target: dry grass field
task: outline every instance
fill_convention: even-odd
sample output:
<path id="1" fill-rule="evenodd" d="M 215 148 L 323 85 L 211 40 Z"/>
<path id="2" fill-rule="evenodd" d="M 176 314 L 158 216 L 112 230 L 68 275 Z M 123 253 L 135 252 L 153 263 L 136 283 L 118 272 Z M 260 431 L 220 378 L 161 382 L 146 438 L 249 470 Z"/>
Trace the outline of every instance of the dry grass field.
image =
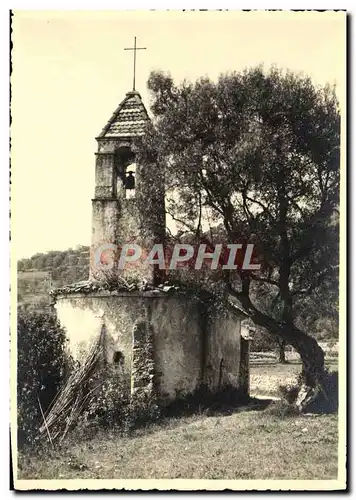
<path id="1" fill-rule="evenodd" d="M 245 479 L 337 479 L 337 419 L 335 415 L 292 417 L 282 419 L 260 411 L 247 411 L 225 416 L 196 415 L 188 418 L 173 419 L 145 430 L 136 431 L 132 437 L 122 437 L 114 432 L 99 432 L 92 440 L 80 441 L 71 438 L 60 450 L 46 450 L 37 455 L 20 457 L 20 477 L 28 479 L 79 479 L 156 478 Z"/>
<path id="2" fill-rule="evenodd" d="M 78 439 L 73 432 L 59 449 L 46 448 L 35 454 L 19 455 L 19 477 L 25 479 L 39 479 L 178 478 L 224 479 L 335 479 L 337 475 L 337 450 L 338 436 L 337 415 L 311 415 L 282 417 L 265 410 L 249 410 L 243 408 L 229 415 L 217 414 L 210 416 L 204 413 L 182 418 L 167 419 L 146 429 L 137 429 L 129 438 L 114 431 L 99 431 L 90 439 Z M 277 395 L 279 383 L 293 382 L 301 366 L 295 363 L 284 365 L 261 363 L 251 367 L 251 393 Z"/>
<path id="3" fill-rule="evenodd" d="M 250 370 L 250 392 L 252 396 L 271 396 L 278 397 L 279 393 L 278 389 L 280 385 L 292 385 L 296 383 L 298 375 L 302 369 L 299 360 L 291 359 L 288 364 L 279 364 L 272 357 L 267 361 L 251 361 Z M 337 358 L 332 358 L 326 357 L 326 366 L 331 371 L 338 371 Z"/>

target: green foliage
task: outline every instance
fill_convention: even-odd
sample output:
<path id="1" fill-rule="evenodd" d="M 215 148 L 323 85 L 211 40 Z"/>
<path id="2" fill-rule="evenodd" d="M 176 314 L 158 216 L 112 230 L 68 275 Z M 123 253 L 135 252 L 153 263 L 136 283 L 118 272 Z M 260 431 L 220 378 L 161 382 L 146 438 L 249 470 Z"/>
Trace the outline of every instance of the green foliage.
<path id="1" fill-rule="evenodd" d="M 331 286 L 328 282 L 324 282 L 308 296 L 300 298 L 296 297 L 295 304 L 296 323 L 302 329 L 311 331 L 314 336 L 319 340 L 325 340 L 338 339 L 339 333 L 338 288 L 337 283 Z"/>
<path id="2" fill-rule="evenodd" d="M 286 385 L 280 385 L 278 389 L 279 394 L 282 398 L 282 402 L 292 405 L 294 404 L 297 398 L 300 387 L 300 385 L 301 381 L 299 379 L 298 383 L 294 384 Z"/>
<path id="3" fill-rule="evenodd" d="M 18 271 L 23 272 L 35 270 L 42 271 L 54 271 L 60 268 L 59 272 L 55 273 L 57 279 L 61 279 L 61 272 L 67 267 L 83 266 L 84 267 L 89 265 L 89 247 L 85 246 L 79 246 L 75 249 L 70 249 L 63 251 L 52 251 L 44 253 L 38 253 L 29 258 L 25 258 L 18 261 Z"/>
<path id="4" fill-rule="evenodd" d="M 38 439 L 38 429 L 42 422 L 40 404 L 44 413 L 54 398 L 65 375 L 67 365 L 65 332 L 60 326 L 54 314 L 25 311 L 20 309 L 18 313 L 17 342 L 17 396 L 18 418 L 18 443 L 20 447 L 26 444 L 35 444 Z"/>
<path id="5" fill-rule="evenodd" d="M 294 297 L 294 311 L 295 323 L 301 330 L 309 332 L 314 337 L 319 340 L 338 339 L 338 291 L 337 282 L 332 287 L 327 280 L 322 283 L 308 294 L 299 294 Z M 251 287 L 251 293 L 254 302 L 260 310 L 272 317 L 278 321 L 282 321 L 283 303 L 278 293 L 276 294 L 275 287 L 267 284 L 255 283 Z M 261 351 L 278 348 L 278 340 L 265 329 L 258 327 L 254 336 L 251 347 L 254 350 Z M 254 349 L 258 344 L 262 348 Z"/>
<path id="6" fill-rule="evenodd" d="M 75 433 L 82 434 L 88 436 L 97 432 L 98 428 L 115 428 L 124 433 L 129 432 L 136 428 L 151 422 L 156 421 L 160 414 L 160 410 L 153 395 L 144 391 L 139 391 L 132 398 L 130 384 L 131 374 L 113 365 L 106 365 L 96 372 L 89 381 L 88 390 L 93 387 L 96 388 L 89 398 L 75 429 Z"/>
<path id="7" fill-rule="evenodd" d="M 90 397 L 85 410 L 81 418 L 81 424 L 82 428 L 96 426 L 110 427 L 121 422 L 125 418 L 130 394 L 130 373 L 124 373 L 116 367 L 111 365 L 105 365 L 105 367 L 97 371 L 90 380 L 90 387 L 98 387 Z"/>
<path id="8" fill-rule="evenodd" d="M 168 202 L 168 210 L 197 228 L 201 208 L 207 209 L 212 217 L 223 223 L 229 239 L 253 238 L 265 261 L 277 272 L 287 257 L 293 265 L 291 282 L 295 282 L 294 293 L 303 289 L 321 273 L 326 274 L 326 268 L 337 264 L 337 245 L 338 235 L 337 218 L 331 219 L 338 207 L 339 156 L 340 124 L 338 106 L 334 91 L 329 87 L 315 88 L 309 78 L 273 69 L 267 74 L 260 68 L 254 68 L 239 74 L 223 75 L 216 84 L 205 78 L 193 83 L 174 85 L 171 78 L 159 73 L 153 73 L 147 83 L 152 94 L 155 117 L 154 129 L 150 130 L 141 149 L 155 150 L 166 168 L 167 189 L 174 189 L 177 195 Z M 281 230 L 288 232 L 289 254 L 285 257 L 281 237 Z"/>
<path id="9" fill-rule="evenodd" d="M 340 121 L 339 106 L 334 89 L 329 86 L 316 87 L 309 77 L 273 68 L 269 72 L 258 67 L 221 76 L 216 83 L 206 78 L 175 85 L 171 77 L 154 71 L 147 82 L 152 96 L 153 125 L 137 145 L 142 157 L 155 155 L 165 167 L 168 212 L 178 224 L 178 228 L 199 236 L 203 234 L 203 226 L 222 226 L 229 243 L 253 243 L 256 251 L 255 260 L 263 265 L 260 272 L 243 273 L 238 270 L 223 277 L 230 293 L 241 302 L 255 323 L 270 330 L 274 334 L 304 353 L 306 365 L 307 351 L 301 347 L 308 340 L 295 324 L 313 328 L 316 320 L 303 324 L 303 310 L 313 293 L 324 296 L 327 288 L 338 297 L 338 225 L 340 146 Z M 318 365 L 323 367 L 322 352 L 318 350 Z M 310 340 L 310 352 L 316 349 L 315 342 Z M 318 307 L 314 297 L 314 312 Z M 261 293 L 265 293 L 265 300 L 261 300 Z M 211 243 L 220 243 L 219 238 Z"/>
<path id="10" fill-rule="evenodd" d="M 274 335 L 273 335 L 265 329 L 257 327 L 254 332 L 252 336 L 252 340 L 250 342 L 250 348 L 251 352 L 265 352 L 270 351 L 273 349 L 277 349 L 278 345 L 278 342 Z"/>
<path id="11" fill-rule="evenodd" d="M 281 401 L 276 401 L 270 404 L 264 412 L 264 413 L 272 416 L 278 419 L 292 418 L 300 415 L 301 413 L 294 405 L 285 400 L 279 400 Z"/>
<path id="12" fill-rule="evenodd" d="M 89 272 L 89 247 L 79 246 L 75 249 L 71 249 L 64 251 L 52 251 L 45 253 L 40 253 L 36 254 L 30 258 L 18 260 L 18 300 L 19 304 L 35 304 L 36 308 L 42 308 L 45 302 L 49 304 L 49 299 L 48 295 L 50 288 L 57 288 L 72 283 L 87 279 Z"/>

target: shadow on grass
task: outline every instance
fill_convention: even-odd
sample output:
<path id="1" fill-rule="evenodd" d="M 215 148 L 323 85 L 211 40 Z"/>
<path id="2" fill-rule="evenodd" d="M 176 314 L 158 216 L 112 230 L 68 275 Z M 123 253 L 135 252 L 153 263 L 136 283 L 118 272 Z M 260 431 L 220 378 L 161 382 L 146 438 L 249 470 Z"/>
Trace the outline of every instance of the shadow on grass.
<path id="1" fill-rule="evenodd" d="M 230 415 L 237 412 L 253 410 L 264 410 L 272 400 L 268 399 L 260 399 L 251 397 L 235 388 L 227 386 L 217 393 L 212 393 L 204 387 L 193 393 L 182 397 L 178 396 L 175 400 L 162 409 L 162 416 L 166 417 L 187 416 L 204 413 L 207 416 L 215 416 Z"/>

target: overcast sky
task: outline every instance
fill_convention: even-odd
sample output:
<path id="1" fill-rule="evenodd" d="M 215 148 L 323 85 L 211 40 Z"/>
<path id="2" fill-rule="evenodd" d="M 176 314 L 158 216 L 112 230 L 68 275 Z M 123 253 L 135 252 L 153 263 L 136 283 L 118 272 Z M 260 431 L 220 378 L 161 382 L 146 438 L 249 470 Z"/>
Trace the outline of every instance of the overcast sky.
<path id="1" fill-rule="evenodd" d="M 148 108 L 149 106 L 146 82 L 151 70 L 160 69 L 170 72 L 175 80 L 194 79 L 204 75 L 216 79 L 221 72 L 237 70 L 263 63 L 267 68 L 272 64 L 310 75 L 316 84 L 335 83 L 340 100 L 344 103 L 345 67 L 345 13 L 289 12 L 71 12 L 22 12 L 16 12 L 13 23 L 12 126 L 12 236 L 18 257 L 30 256 L 34 253 L 91 244 L 91 199 L 94 193 L 95 139 L 127 92 L 132 89 L 132 52 L 122 50 L 131 46 L 135 35 L 139 46 L 148 50 L 138 52 L 136 86 Z"/>

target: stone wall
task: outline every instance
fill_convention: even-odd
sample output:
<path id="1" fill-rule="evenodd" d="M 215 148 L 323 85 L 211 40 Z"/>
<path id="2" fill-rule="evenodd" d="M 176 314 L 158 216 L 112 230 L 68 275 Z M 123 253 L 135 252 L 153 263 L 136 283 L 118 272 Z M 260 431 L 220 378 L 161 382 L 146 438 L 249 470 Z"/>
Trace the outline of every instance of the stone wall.
<path id="1" fill-rule="evenodd" d="M 114 162 L 114 154 L 110 152 L 97 152 L 96 155 L 95 180 L 95 199 L 111 199 L 116 197 L 117 175 Z"/>
<path id="2" fill-rule="evenodd" d="M 131 372 L 133 366 L 133 349 L 139 348 L 137 340 L 133 342 L 137 325 L 142 321 L 150 325 L 153 349 L 157 390 L 162 400 L 172 400 L 177 395 L 192 392 L 199 386 L 203 375 L 201 336 L 201 321 L 199 309 L 192 298 L 179 295 L 170 296 L 164 293 L 138 292 L 96 292 L 87 294 L 75 293 L 57 296 L 56 307 L 61 324 L 66 328 L 71 352 L 75 358 L 79 358 L 81 353 L 88 349 L 91 343 L 100 333 L 102 324 L 105 323 L 105 354 L 107 363 L 113 363 L 118 354 L 125 365 L 125 372 Z M 135 349 L 135 355 L 140 353 Z"/>
<path id="3" fill-rule="evenodd" d="M 92 234 L 90 268 L 90 279 L 104 281 L 108 278 L 113 279 L 118 276 L 143 280 L 149 283 L 155 282 L 162 276 L 153 266 L 145 263 L 145 259 L 155 242 L 164 243 L 165 233 L 165 208 L 164 175 L 159 165 L 155 163 L 149 164 L 137 164 L 135 180 L 136 185 L 135 198 L 127 199 L 125 190 L 120 179 L 124 174 L 127 163 L 127 155 L 130 154 L 130 161 L 134 160 L 135 155 L 130 141 L 101 138 L 98 142 L 98 151 L 96 155 L 95 180 L 95 196 L 92 202 Z M 143 258 L 127 266 L 122 270 L 118 269 L 117 264 L 121 248 L 124 243 L 136 243 L 144 249 Z M 119 250 L 114 257 L 114 265 L 112 269 L 103 269 L 98 260 L 102 246 L 109 244 L 116 245 Z M 119 179 L 119 191 L 117 188 Z"/>
<path id="4" fill-rule="evenodd" d="M 208 320 L 206 326 L 207 333 L 205 346 L 206 352 L 205 381 L 209 388 L 213 391 L 218 391 L 225 385 L 239 386 L 240 347 L 240 317 L 236 314 L 229 311 L 218 309 L 211 307 L 209 310 Z"/>
<path id="5" fill-rule="evenodd" d="M 115 352 L 122 352 L 126 366 L 131 370 L 132 340 L 132 328 L 138 316 L 144 316 L 145 312 L 143 304 L 139 297 L 131 297 L 129 301 L 124 297 L 111 296 L 105 293 L 100 294 L 89 294 L 85 295 L 75 294 L 57 297 L 56 308 L 60 322 L 66 329 L 69 341 L 69 348 L 74 358 L 79 358 L 81 352 L 89 348 L 90 343 L 99 335 L 103 322 L 105 326 L 105 350 L 106 362 L 110 363 L 114 361 Z"/>
<path id="6" fill-rule="evenodd" d="M 118 237 L 118 231 L 117 222 L 119 215 L 119 202 L 116 198 L 111 200 L 105 199 L 94 199 L 92 202 L 92 240 L 90 252 L 90 279 L 100 279 L 103 277 L 100 267 L 100 257 L 102 245 L 117 241 Z"/>
<path id="7" fill-rule="evenodd" d="M 156 382 L 155 356 L 154 337 L 151 325 L 146 321 L 137 321 L 134 326 L 133 331 L 133 345 L 132 360 L 131 383 L 131 393 L 133 396 L 141 399 L 152 400 L 156 398 L 157 391 Z"/>
<path id="8" fill-rule="evenodd" d="M 199 386 L 202 378 L 202 367 L 201 322 L 200 311 L 197 305 L 197 301 L 192 298 L 181 296 L 171 296 L 164 300 L 156 299 L 152 302 L 149 317 L 155 336 L 154 340 L 155 344 L 157 383 L 161 399 L 174 399 L 177 394 L 184 394 L 192 392 Z"/>
<path id="9" fill-rule="evenodd" d="M 144 222 L 137 206 L 137 200 L 133 198 L 131 199 L 120 199 L 120 213 L 117 222 L 117 232 L 118 236 L 117 243 L 119 247 L 127 243 L 133 242 L 142 248 L 142 256 L 137 260 L 126 264 L 124 270 L 118 270 L 117 275 L 129 280 L 144 280 L 151 285 L 154 281 L 155 267 L 150 264 L 146 263 L 146 259 L 153 245 L 155 239 L 154 236 L 148 237 L 142 237 L 143 233 L 142 226 Z"/>

